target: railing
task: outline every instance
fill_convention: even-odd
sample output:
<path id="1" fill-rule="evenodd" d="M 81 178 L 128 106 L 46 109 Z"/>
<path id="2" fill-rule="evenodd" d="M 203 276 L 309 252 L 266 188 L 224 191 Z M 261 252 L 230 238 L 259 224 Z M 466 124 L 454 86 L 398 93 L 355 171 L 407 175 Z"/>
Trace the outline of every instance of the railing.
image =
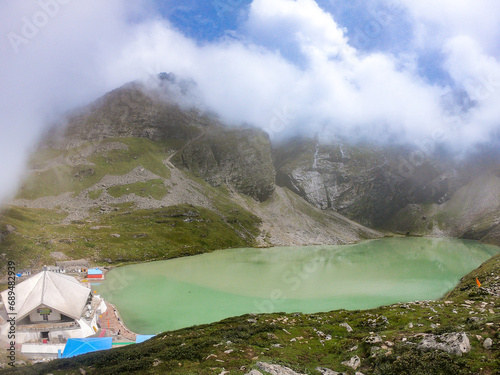
<path id="1" fill-rule="evenodd" d="M 63 323 L 53 323 L 49 324 L 45 323 L 39 324 L 19 325 L 16 327 L 18 331 L 45 331 L 62 330 L 66 330 L 77 329 L 81 326 L 76 322 L 65 322 Z"/>
<path id="2" fill-rule="evenodd" d="M 98 308 L 100 304 L 103 299 L 102 298 L 96 299 L 98 298 L 93 298 L 91 306 L 90 315 L 91 316 L 89 318 L 84 317 L 86 316 L 81 317 L 87 321 L 91 321 L 96 313 L 96 311 Z"/>

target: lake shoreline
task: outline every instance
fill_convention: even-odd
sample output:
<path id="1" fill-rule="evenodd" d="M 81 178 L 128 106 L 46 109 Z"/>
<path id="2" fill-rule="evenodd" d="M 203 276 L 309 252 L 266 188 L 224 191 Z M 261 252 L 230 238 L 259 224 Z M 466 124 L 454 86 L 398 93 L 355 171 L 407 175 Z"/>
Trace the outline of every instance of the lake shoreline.
<path id="1" fill-rule="evenodd" d="M 439 262 L 436 266 L 443 267 L 452 260 L 450 267 L 460 269 L 467 266 L 442 287 L 431 295 L 423 294 L 429 287 L 433 288 L 441 269 L 429 269 L 429 264 L 424 264 L 420 271 L 424 276 L 423 281 L 433 283 L 421 286 L 422 290 L 411 296 L 407 296 L 408 290 L 414 289 L 403 279 L 394 285 L 385 276 L 393 271 L 381 269 L 382 276 L 373 272 L 373 261 L 378 257 L 389 261 L 392 251 L 385 250 L 384 242 L 376 244 L 380 241 L 408 244 L 415 242 L 419 245 L 413 250 L 402 248 L 401 253 L 424 259 L 429 252 L 427 248 L 452 241 L 455 245 L 462 244 L 462 251 L 469 257 L 478 254 L 471 246 L 485 247 L 476 241 L 436 238 L 412 238 L 402 237 L 377 240 L 368 240 L 356 245 L 344 246 L 322 253 L 322 246 L 307 247 L 306 253 L 297 252 L 297 247 L 269 248 L 269 252 L 262 249 L 248 248 L 246 253 L 243 249 L 223 250 L 202 255 L 195 262 L 201 262 L 193 275 L 188 275 L 181 269 L 194 261 L 192 257 L 179 258 L 156 263 L 148 262 L 132 266 L 136 270 L 143 270 L 138 274 L 130 274 L 131 269 L 117 268 L 121 280 L 132 278 L 131 282 L 119 288 L 118 293 L 112 295 L 113 303 L 120 306 L 119 300 L 125 296 L 127 314 L 135 309 L 133 305 L 140 305 L 145 311 L 146 315 L 150 314 L 147 307 L 151 300 L 160 300 L 165 306 L 157 311 L 153 317 L 163 315 L 169 322 L 167 327 L 144 329 L 132 327 L 135 331 L 148 333 L 152 332 L 169 331 L 199 324 L 205 324 L 229 317 L 249 313 L 268 313 L 279 311 L 314 313 L 318 311 L 332 311 L 340 309 L 363 310 L 399 302 L 408 302 L 418 300 L 439 300 L 458 283 L 460 278 L 471 270 L 468 258 L 453 259 L 457 256 L 455 248 L 437 257 L 431 256 L 433 262 Z M 251 275 L 260 274 L 258 270 L 239 268 L 247 264 L 243 255 L 254 257 L 269 256 L 277 262 L 282 264 L 282 259 L 287 259 L 293 263 L 303 259 L 303 255 L 316 251 L 317 256 L 326 257 L 323 262 L 330 267 L 346 256 L 346 249 L 353 249 L 355 254 L 359 258 L 359 247 L 365 247 L 369 245 L 382 247 L 375 251 L 368 251 L 370 258 L 365 262 L 351 266 L 351 272 L 359 267 L 366 276 L 365 282 L 373 285 L 376 290 L 369 294 L 370 298 L 348 294 L 344 297 L 330 297 L 323 295 L 314 296 L 316 288 L 308 289 L 305 280 L 315 273 L 314 263 L 306 264 L 295 270 L 287 268 L 286 264 L 274 272 L 279 276 L 272 280 L 263 280 L 262 284 L 271 283 L 281 295 L 273 294 L 273 290 L 269 290 L 259 297 L 250 295 L 246 297 L 239 294 L 239 283 L 247 286 L 252 285 L 252 290 L 257 287 Z M 233 274 L 226 275 L 222 285 L 235 284 L 223 292 L 210 280 L 211 276 L 201 276 L 205 269 L 218 273 L 214 265 L 207 260 L 230 256 L 230 268 L 234 269 Z M 201 300 L 215 298 L 214 303 L 223 305 L 225 311 L 228 315 L 222 316 L 211 310 L 204 312 L 206 309 L 201 306 L 189 308 L 188 300 L 166 302 L 173 294 Z M 157 267 L 169 275 L 170 280 L 167 286 L 158 286 L 156 281 L 149 287 L 135 285 L 156 272 Z M 320 285 L 335 285 L 341 289 L 363 288 L 354 286 L 349 282 L 321 280 Z M 294 303 L 300 303 L 300 296 L 294 298 L 292 289 L 299 289 L 303 296 L 308 298 L 309 310 L 299 307 Z M 175 325 L 175 321 L 188 319 L 193 312 L 198 310 L 205 320 Z M 402 297 L 386 297 L 383 291 L 386 284 L 392 289 L 400 284 L 399 293 Z M 409 259 L 405 261 L 399 260 L 394 265 L 398 269 L 409 267 L 413 260 Z M 484 261 L 499 251 L 498 247 L 492 246 L 493 252 L 481 256 L 480 261 Z M 239 274 L 250 275 L 248 280 L 235 283 Z M 220 299 L 225 295 L 221 293 L 229 293 L 230 301 L 228 305 Z M 197 275 L 203 279 L 192 284 L 190 280 Z M 380 295 L 383 299 L 379 302 L 373 300 L 372 295 Z M 345 272 L 341 269 L 330 273 Z M 135 299 L 130 296 L 137 292 Z M 166 272 L 164 266 L 171 270 Z M 171 269 L 181 267 L 177 271 Z M 113 279 L 113 271 L 109 274 Z M 171 309 L 174 305 L 176 313 Z M 107 293 L 101 293 L 105 298 Z M 349 271 L 345 278 L 349 278 Z M 346 305 L 347 301 L 352 305 Z M 124 316 L 125 320 L 130 317 Z M 405 275 L 407 270 L 403 270 Z"/>
<path id="2" fill-rule="evenodd" d="M 114 305 L 109 302 L 105 301 L 107 307 L 106 311 L 99 320 L 101 330 L 110 330 L 112 334 L 107 337 L 113 337 L 113 342 L 118 341 L 122 342 L 124 338 L 125 339 L 131 342 L 135 342 L 138 334 L 129 329 L 121 317 L 118 309 Z"/>

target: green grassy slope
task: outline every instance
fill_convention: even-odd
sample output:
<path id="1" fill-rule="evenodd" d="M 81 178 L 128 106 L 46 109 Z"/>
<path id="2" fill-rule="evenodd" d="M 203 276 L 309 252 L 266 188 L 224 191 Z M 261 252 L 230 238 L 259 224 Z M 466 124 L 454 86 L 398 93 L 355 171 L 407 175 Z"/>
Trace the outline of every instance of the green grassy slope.
<path id="1" fill-rule="evenodd" d="M 147 261 L 196 254 L 217 249 L 256 246 L 255 238 L 259 235 L 260 219 L 229 199 L 228 190 L 223 187 L 214 188 L 200 179 L 184 174 L 181 180 L 171 178 L 171 170 L 165 161 L 184 144 L 178 141 L 151 141 L 146 138 L 109 138 L 95 142 L 88 142 L 78 147 L 65 150 L 45 149 L 33 155 L 31 165 L 34 170 L 21 189 L 18 195 L 19 204 L 5 207 L 0 213 L 0 251 L 3 259 L 15 261 L 18 268 L 37 267 L 55 262 L 50 253 L 60 252 L 70 259 L 87 258 L 98 264 L 102 264 Z M 166 204 L 154 203 L 166 197 L 175 186 L 186 182 L 193 184 L 180 188 L 186 194 L 180 198 L 176 196 Z M 188 203 L 193 187 L 198 189 L 197 194 L 207 198 L 205 204 L 196 206 Z M 121 178 L 137 168 L 150 175 L 136 177 L 133 183 L 123 183 Z M 137 204 L 137 199 L 145 199 L 153 209 L 146 209 Z M 76 210 L 83 210 L 78 220 L 68 219 Z M 42 209 L 32 202 L 38 198 L 42 199 Z M 61 193 L 69 193 L 69 198 L 56 198 Z M 116 181 L 102 185 L 103 178 Z M 61 207 L 51 201 L 63 202 Z"/>
<path id="2" fill-rule="evenodd" d="M 177 168 L 170 162 L 172 156 L 183 148 L 184 143 L 177 141 L 154 141 L 143 138 L 123 137 L 83 143 L 72 149 L 43 149 L 32 156 L 32 171 L 13 204 L 0 211 L 0 253 L 5 260 L 15 261 L 18 268 L 37 268 L 54 262 L 61 253 L 69 259 L 86 258 L 97 264 L 117 264 L 164 259 L 226 248 L 259 246 L 261 234 L 261 223 L 266 219 L 278 225 L 274 234 L 279 237 L 282 231 L 298 231 L 301 226 L 293 221 L 293 215 L 300 217 L 309 226 L 345 242 L 377 237 L 377 233 L 329 213 L 323 213 L 291 193 L 286 212 L 268 213 L 266 201 L 262 203 L 247 195 L 236 197 L 231 183 L 227 184 L 225 178 L 216 188 L 203 178 Z M 232 177 L 245 175 L 246 158 L 253 154 L 249 145 L 235 175 L 229 167 L 222 172 Z M 227 145 L 233 154 L 238 152 L 239 142 Z M 308 237 L 316 237 L 311 229 Z M 0 264 L 0 275 L 5 271 Z M 258 147 L 264 147 L 258 138 Z"/>
<path id="3" fill-rule="evenodd" d="M 164 141 L 152 141 L 141 138 L 110 138 L 100 142 L 88 143 L 76 148 L 67 150 L 45 149 L 33 155 L 31 163 L 35 170 L 23 184 L 17 198 L 34 199 L 47 196 L 55 196 L 68 192 L 78 194 L 84 189 L 89 188 L 97 183 L 107 174 L 117 176 L 124 175 L 130 172 L 135 168 L 140 166 L 163 178 L 170 179 L 170 172 L 163 162 L 171 152 L 181 146 L 180 142 Z M 125 146 L 121 149 L 115 149 L 103 151 L 97 151 L 76 165 L 70 165 L 68 161 L 79 156 L 82 152 L 91 147 L 104 147 L 117 142 Z M 61 159 L 60 163 L 51 165 L 48 163 Z M 36 167 L 43 167 L 39 172 Z"/>
<path id="4" fill-rule="evenodd" d="M 205 208 L 188 205 L 179 205 L 153 210 L 135 210 L 128 204 L 124 204 L 111 213 L 95 213 L 95 220 L 61 224 L 60 220 L 67 214 L 61 212 L 11 207 L 0 216 L 1 222 L 16 227 L 16 232 L 9 234 L 0 246 L 5 258 L 16 262 L 19 268 L 42 264 L 53 264 L 50 252 L 62 252 L 72 259 L 87 258 L 98 264 L 147 261 L 197 254 L 218 249 L 254 246 L 254 238 L 259 232 L 260 219 L 242 209 L 227 210 L 223 213 L 216 213 Z"/>

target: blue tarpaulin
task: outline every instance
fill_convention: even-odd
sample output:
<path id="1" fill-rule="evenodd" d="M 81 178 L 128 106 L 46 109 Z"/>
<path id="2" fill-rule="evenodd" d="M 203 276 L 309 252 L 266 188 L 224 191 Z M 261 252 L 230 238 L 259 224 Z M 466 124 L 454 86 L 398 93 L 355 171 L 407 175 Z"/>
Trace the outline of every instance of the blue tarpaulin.
<path id="1" fill-rule="evenodd" d="M 112 349 L 112 337 L 106 337 L 104 338 L 72 338 L 68 339 L 65 347 L 61 357 L 64 358 L 68 358 L 92 352 L 103 350 Z"/>
<path id="2" fill-rule="evenodd" d="M 156 335 L 137 335 L 136 338 L 136 344 L 141 343 L 155 336 Z"/>

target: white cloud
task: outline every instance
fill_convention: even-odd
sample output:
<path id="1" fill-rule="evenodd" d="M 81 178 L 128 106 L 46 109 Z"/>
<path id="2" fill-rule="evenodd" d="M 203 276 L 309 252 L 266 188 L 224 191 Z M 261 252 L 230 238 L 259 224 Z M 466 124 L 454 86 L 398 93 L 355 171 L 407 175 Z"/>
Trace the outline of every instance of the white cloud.
<path id="1" fill-rule="evenodd" d="M 135 4 L 121 0 L 97 1 L 41 0 L 37 2 L 24 0 L 0 4 L 0 36 L 1 57 L 0 62 L 0 141 L 2 162 L 0 200 L 16 185 L 27 153 L 51 118 L 57 114 L 86 103 L 126 82 L 163 71 L 194 78 L 207 105 L 231 123 L 251 122 L 277 136 L 294 132 L 331 134 L 391 141 L 421 141 L 437 133 L 448 134 L 447 140 L 462 147 L 487 139 L 490 132 L 498 127 L 499 65 L 495 58 L 499 29 L 499 6 L 487 0 L 475 1 L 400 1 L 408 9 L 419 32 L 414 46 L 408 46 L 407 54 L 394 56 L 388 53 L 361 53 L 355 49 L 333 17 L 311 0 L 254 0 L 240 37 L 201 44 L 188 38 L 149 10 L 148 3 Z M 434 86 L 419 76 L 416 62 L 420 53 L 429 49 L 442 51 L 446 57 L 444 68 L 456 82 L 474 96 L 467 82 L 488 82 L 490 90 L 466 116 L 447 114 L 441 106 L 440 97 L 447 89 Z M 29 34 L 30 25 L 37 16 L 40 27 Z M 46 23 L 39 12 L 47 13 Z M 46 4 L 58 4 L 50 10 Z"/>
<path id="2" fill-rule="evenodd" d="M 459 35 L 467 35 L 474 39 L 481 44 L 484 49 L 491 53 L 498 53 L 498 37 L 500 33 L 500 24 L 499 20 L 500 12 L 500 2 L 493 0 L 422 0 L 417 1 L 411 0 L 397 0 L 405 5 L 412 15 L 414 22 L 418 27 L 420 35 L 419 40 L 423 48 L 427 48 L 431 45 L 440 45 L 447 39 Z"/>
<path id="3" fill-rule="evenodd" d="M 0 133 L 0 157 L 2 161 L 0 169 L 0 201 L 13 192 L 22 175 L 26 159 L 44 128 L 57 114 L 86 103 L 122 81 L 111 82 L 103 71 L 110 55 L 120 50 L 127 39 L 127 33 L 133 30 L 127 23 L 127 15 L 130 8 L 124 7 L 122 1 L 114 0 L 103 2 L 92 0 L 83 2 L 64 0 L 29 1 L 2 2 L 0 6 Z"/>
<path id="4" fill-rule="evenodd" d="M 284 0 L 256 1 L 252 4 L 247 27 L 251 34 L 261 25 L 269 36 L 286 29 L 287 43 L 293 43 L 307 61 L 307 68 L 300 68 L 283 58 L 279 52 L 255 45 L 258 41 L 265 45 L 267 40 L 252 37 L 253 44 L 231 40 L 200 46 L 171 29 L 167 23 L 156 23 L 144 26 L 132 44 L 128 46 L 120 62 L 119 72 L 147 70 L 154 66 L 157 70 L 174 71 L 193 78 L 198 84 L 207 104 L 229 121 L 236 123 L 249 122 L 271 131 L 277 112 L 288 111 L 285 135 L 292 131 L 306 132 L 312 135 L 325 131 L 349 136 L 356 129 L 356 136 L 371 136 L 377 139 L 400 137 L 403 141 L 417 136 L 425 136 L 425 132 L 436 127 L 439 114 L 439 91 L 423 83 L 413 72 L 399 71 L 397 61 L 391 56 L 376 54 L 365 56 L 358 55 L 332 17 L 311 0 Z"/>
<path id="5" fill-rule="evenodd" d="M 291 42 L 299 43 L 302 53 L 313 60 L 318 57 L 337 58 L 345 59 L 354 52 L 347 42 L 344 32 L 335 22 L 330 14 L 322 10 L 314 0 L 298 0 L 294 1 L 272 0 L 253 0 L 248 21 L 246 26 L 249 33 L 265 44 L 267 39 L 277 37 L 280 44 Z"/>

